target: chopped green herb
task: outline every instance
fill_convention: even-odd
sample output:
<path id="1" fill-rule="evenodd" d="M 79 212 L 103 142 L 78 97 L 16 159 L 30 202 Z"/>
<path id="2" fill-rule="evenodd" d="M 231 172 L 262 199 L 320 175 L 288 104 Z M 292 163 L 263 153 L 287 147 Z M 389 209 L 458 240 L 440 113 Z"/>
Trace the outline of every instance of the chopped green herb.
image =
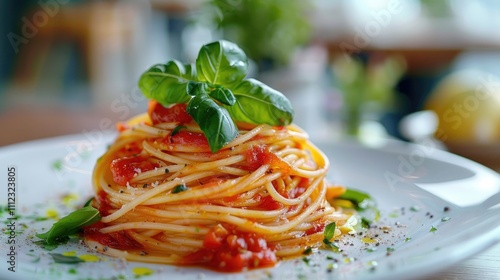
<path id="1" fill-rule="evenodd" d="M 309 265 L 311 260 L 309 257 L 303 257 L 302 260 L 306 265 Z"/>
<path id="2" fill-rule="evenodd" d="M 303 274 L 299 274 L 298 276 L 297 274 L 297 279 L 300 280 L 307 280 L 310 278 L 308 276 Z"/>
<path id="3" fill-rule="evenodd" d="M 46 240 L 39 240 L 34 242 L 35 244 L 40 246 L 42 248 L 48 251 L 51 251 L 57 248 L 59 246 L 57 245 L 65 244 L 69 239 L 65 241 L 61 240 L 61 242 L 57 244 L 48 244 L 44 241 Z"/>
<path id="4" fill-rule="evenodd" d="M 32 257 L 32 261 L 31 259 L 30 262 L 35 263 L 39 262 L 41 258 L 40 259 L 40 255 L 32 253 L 32 252 L 25 254 L 30 257 Z"/>
<path id="5" fill-rule="evenodd" d="M 431 226 L 431 230 L 430 228 L 429 232 L 433 232 L 438 231 L 436 230 L 438 229 L 433 226 Z"/>
<path id="6" fill-rule="evenodd" d="M 307 247 L 303 252 L 302 254 L 304 255 L 308 255 L 312 253 L 312 248 L 311 247 Z"/>
<path id="7" fill-rule="evenodd" d="M 405 238 L 404 242 L 408 242 L 412 240 L 410 239 L 412 238 L 408 237 L 406 238 Z"/>
<path id="8" fill-rule="evenodd" d="M 90 225 L 102 219 L 98 210 L 90 206 L 86 206 L 86 207 L 79 209 L 60 219 L 58 222 L 54 223 L 50 230 L 44 233 L 40 234 L 36 234 L 36 238 L 37 237 L 44 240 L 47 245 L 53 245 L 58 244 L 62 242 L 66 242 L 69 238 L 69 236 L 78 233 L 82 228 L 82 227 Z"/>
<path id="9" fill-rule="evenodd" d="M 181 184 L 179 185 L 178 185 L 175 187 L 174 188 L 172 191 L 173 194 L 179 193 L 184 191 L 188 190 L 187 186 L 185 184 Z"/>
<path id="10" fill-rule="evenodd" d="M 390 253 L 395 251 L 395 248 L 391 247 L 387 247 L 386 250 L 386 251 Z"/>
<path id="11" fill-rule="evenodd" d="M 389 214 L 388 216 L 392 218 L 396 218 L 399 217 L 399 213 L 396 211 L 394 211 L 390 213 Z"/>
<path id="12" fill-rule="evenodd" d="M 361 224 L 362 228 L 370 228 L 372 221 L 371 221 L 364 217 L 361 217 Z"/>
<path id="13" fill-rule="evenodd" d="M 70 268 L 68 271 L 69 274 L 77 274 L 77 270 L 74 268 Z"/>
<path id="14" fill-rule="evenodd" d="M 420 211 L 420 207 L 418 206 L 412 206 L 411 208 L 410 206 L 410 211 L 415 212 L 419 212 Z"/>
<path id="15" fill-rule="evenodd" d="M 60 159 L 53 161 L 51 166 L 53 170 L 57 171 L 61 171 L 63 167 L 63 161 Z"/>
<path id="16" fill-rule="evenodd" d="M 374 247 L 369 247 L 371 248 L 366 248 L 365 250 L 370 253 L 377 251 L 378 250 Z"/>
<path id="17" fill-rule="evenodd" d="M 50 253 L 50 254 L 54 260 L 55 263 L 70 264 L 74 264 L 82 262 L 84 262 L 85 261 L 75 256 L 67 256 L 60 254 L 54 253 Z"/>

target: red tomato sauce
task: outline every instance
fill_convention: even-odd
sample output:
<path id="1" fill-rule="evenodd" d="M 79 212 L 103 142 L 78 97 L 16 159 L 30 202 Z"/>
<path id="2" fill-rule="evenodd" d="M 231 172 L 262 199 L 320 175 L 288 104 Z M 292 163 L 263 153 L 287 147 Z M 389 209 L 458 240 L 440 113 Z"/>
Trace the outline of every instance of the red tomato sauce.
<path id="1" fill-rule="evenodd" d="M 113 180 L 118 184 L 124 186 L 137 174 L 154 169 L 155 167 L 159 167 L 159 165 L 151 162 L 145 157 L 141 156 L 132 156 L 128 157 L 124 157 L 118 158 L 112 161 L 110 165 L 110 169 L 113 176 Z"/>
<path id="2" fill-rule="evenodd" d="M 109 233 L 101 233 L 100 230 L 106 225 L 100 221 L 84 228 L 84 236 L 89 239 L 93 240 L 105 246 L 121 250 L 138 250 L 143 249 L 142 245 L 130 237 L 126 232 L 122 231 L 113 232 Z"/>
<path id="3" fill-rule="evenodd" d="M 278 172 L 282 172 L 284 174 L 288 174 L 291 170 L 291 166 L 286 162 L 277 156 L 273 153 L 266 149 L 265 145 L 255 145 L 245 152 L 247 167 L 248 170 L 253 171 L 257 169 L 261 166 L 265 164 L 269 164 L 270 168 Z"/>
<path id="4" fill-rule="evenodd" d="M 96 198 L 98 202 L 98 209 L 100 213 L 101 216 L 105 216 L 110 214 L 112 209 L 107 198 L 107 196 L 106 192 L 101 190 L 97 195 Z"/>
<path id="5" fill-rule="evenodd" d="M 211 230 L 205 237 L 203 244 L 204 248 L 186 256 L 180 261 L 180 265 L 200 265 L 217 271 L 226 272 L 238 272 L 243 270 L 275 266 L 278 260 L 275 254 L 275 249 L 268 246 L 267 241 L 262 237 L 254 233 L 243 232 L 234 230 L 230 232 L 220 232 L 216 230 Z"/>
<path id="6" fill-rule="evenodd" d="M 326 225 L 325 223 L 321 222 L 322 223 L 317 223 L 313 224 L 313 227 L 309 229 L 304 233 L 307 235 L 309 235 L 314 234 L 319 232 L 323 232 Z"/>
<path id="7" fill-rule="evenodd" d="M 180 130 L 174 135 L 169 135 L 164 138 L 163 142 L 170 145 L 191 146 L 209 149 L 209 146 L 208 141 L 205 135 L 201 133 L 198 133 Z"/>
<path id="8" fill-rule="evenodd" d="M 258 207 L 263 210 L 277 210 L 283 208 L 284 206 L 283 204 L 273 199 L 273 197 L 269 195 L 263 197 L 262 195 L 258 194 L 254 197 L 254 198 L 259 201 L 260 201 L 260 203 Z"/>
<path id="9" fill-rule="evenodd" d="M 185 104 L 176 104 L 170 107 L 166 108 L 156 101 L 149 101 L 148 108 L 148 113 L 154 125 L 155 124 L 167 122 L 175 122 L 180 124 L 187 123 L 191 122 L 193 120 L 191 116 L 187 113 L 186 109 L 187 105 Z"/>

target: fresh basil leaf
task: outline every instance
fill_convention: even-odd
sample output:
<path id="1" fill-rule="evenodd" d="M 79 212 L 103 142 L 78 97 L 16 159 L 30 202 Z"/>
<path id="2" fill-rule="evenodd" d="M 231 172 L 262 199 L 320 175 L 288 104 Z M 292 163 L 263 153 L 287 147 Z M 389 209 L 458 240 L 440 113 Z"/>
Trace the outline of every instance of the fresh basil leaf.
<path id="1" fill-rule="evenodd" d="M 194 96 L 200 93 L 201 92 L 206 92 L 208 91 L 208 87 L 206 83 L 201 82 L 189 81 L 186 88 L 188 96 L 189 95 Z"/>
<path id="2" fill-rule="evenodd" d="M 282 126 L 289 125 L 293 119 L 293 109 L 291 103 L 283 94 L 256 80 L 252 79 L 249 79 L 242 82 L 234 88 L 231 89 L 236 99 L 236 103 L 232 106 L 225 106 L 234 120 L 254 124 L 265 124 L 277 126 Z"/>
<path id="3" fill-rule="evenodd" d="M 324 231 L 324 238 L 328 240 L 331 240 L 334 236 L 336 227 L 336 223 L 334 222 L 331 223 L 325 226 Z"/>
<path id="4" fill-rule="evenodd" d="M 333 239 L 335 234 L 336 224 L 337 223 L 333 222 L 325 226 L 324 232 L 324 236 L 323 243 L 327 246 L 336 250 L 339 250 L 339 248 L 337 244 L 334 242 L 330 240 Z"/>
<path id="5" fill-rule="evenodd" d="M 36 234 L 37 237 L 44 240 L 49 245 L 67 241 L 70 235 L 78 233 L 82 227 L 93 224 L 101 219 L 99 211 L 91 206 L 86 206 L 86 207 L 79 209 L 60 219 L 58 222 L 54 223 L 50 230 L 44 233 L 40 234 Z"/>
<path id="6" fill-rule="evenodd" d="M 234 95 L 233 95 L 232 91 L 224 87 L 217 87 L 210 91 L 209 94 L 212 98 L 222 103 L 223 104 L 231 106 L 235 104 L 236 100 Z"/>
<path id="7" fill-rule="evenodd" d="M 90 206 L 94 199 L 94 197 L 89 198 L 86 202 L 85 201 L 84 207 Z"/>
<path id="8" fill-rule="evenodd" d="M 237 84 L 243 80 L 247 75 L 248 61 L 246 54 L 235 44 L 224 40 L 221 40 L 204 45 L 200 50 L 196 62 L 196 68 L 199 81 L 228 86 Z"/>
<path id="9" fill-rule="evenodd" d="M 186 108 L 187 113 L 197 122 L 207 139 L 212 153 L 215 153 L 232 140 L 238 135 L 238 130 L 231 117 L 225 108 L 221 107 L 205 93 L 200 93 L 193 97 Z"/>
<path id="10" fill-rule="evenodd" d="M 80 263 L 85 261 L 75 256 L 66 256 L 61 254 L 53 253 L 49 253 L 52 257 L 55 263 L 72 264 Z"/>
<path id="11" fill-rule="evenodd" d="M 196 79 L 195 67 L 190 64 L 184 64 L 176 60 L 172 60 L 164 64 L 156 64 L 142 74 L 139 80 L 139 87 L 143 93 L 147 98 L 154 99 L 164 106 L 179 103 L 187 103 L 191 98 L 187 93 L 186 89 L 189 81 Z"/>

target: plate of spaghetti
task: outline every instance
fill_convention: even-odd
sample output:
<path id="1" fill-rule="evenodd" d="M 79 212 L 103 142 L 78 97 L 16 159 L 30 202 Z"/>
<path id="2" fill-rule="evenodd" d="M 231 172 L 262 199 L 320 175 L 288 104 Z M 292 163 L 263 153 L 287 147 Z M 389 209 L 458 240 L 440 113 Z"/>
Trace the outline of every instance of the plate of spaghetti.
<path id="1" fill-rule="evenodd" d="M 83 134 L 20 144 L 0 149 L 12 188 L 0 213 L 7 226 L 2 237 L 7 268 L 0 272 L 1 277 L 24 279 L 286 279 L 382 279 L 424 275 L 438 271 L 482 250 L 500 239 L 500 178 L 496 173 L 475 163 L 439 150 L 429 145 L 415 145 L 389 140 L 377 148 L 347 141 L 312 143 L 306 131 L 293 124 L 293 109 L 286 96 L 256 80 L 246 78 L 247 61 L 243 51 L 231 42 L 218 41 L 202 46 L 195 64 L 184 64 L 176 60 L 152 66 L 140 77 L 139 88 L 150 99 L 147 112 L 117 124 L 117 132 L 101 131 L 91 140 Z"/>

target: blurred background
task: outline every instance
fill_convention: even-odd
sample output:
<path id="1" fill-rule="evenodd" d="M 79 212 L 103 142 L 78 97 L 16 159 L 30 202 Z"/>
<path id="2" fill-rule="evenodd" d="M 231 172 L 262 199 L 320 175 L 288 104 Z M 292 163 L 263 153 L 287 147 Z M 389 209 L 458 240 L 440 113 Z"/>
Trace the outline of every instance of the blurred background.
<path id="1" fill-rule="evenodd" d="M 295 122 L 309 131 L 312 140 L 325 141 L 342 137 L 355 137 L 368 144 L 376 144 L 379 139 L 392 138 L 435 145 L 500 170 L 500 1 L 490 0 L 188 0 L 89 1 L 78 0 L 0 1 L 0 124 L 3 128 L 0 146 L 35 139 L 74 133 L 89 133 L 113 129 L 115 121 L 123 121 L 146 110 L 147 102 L 137 87 L 138 78 L 149 66 L 175 58 L 193 63 L 201 45 L 222 38 L 236 42 L 251 59 L 250 76 L 260 79 L 288 96 L 296 110 Z"/>

